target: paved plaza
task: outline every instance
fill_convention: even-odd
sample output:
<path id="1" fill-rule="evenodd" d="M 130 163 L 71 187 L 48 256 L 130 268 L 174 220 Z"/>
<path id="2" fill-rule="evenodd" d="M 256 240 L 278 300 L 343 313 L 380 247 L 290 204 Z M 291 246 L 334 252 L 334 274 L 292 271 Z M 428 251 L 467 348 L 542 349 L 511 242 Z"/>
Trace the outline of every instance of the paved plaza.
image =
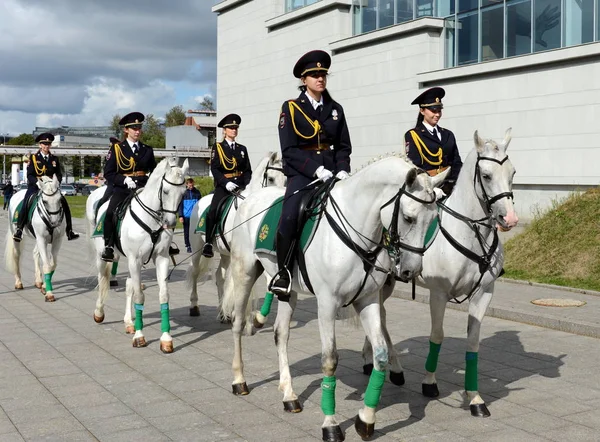
<path id="1" fill-rule="evenodd" d="M 0 277 L 0 441 L 288 441 L 320 440 L 323 417 L 320 407 L 320 344 L 314 296 L 301 296 L 292 326 L 288 352 L 296 391 L 305 409 L 301 414 L 285 414 L 278 388 L 278 366 L 272 331 L 273 314 L 263 330 L 243 340 L 245 369 L 250 395 L 238 398 L 231 393 L 232 334 L 229 326 L 217 322 L 215 282 L 209 280 L 199 288 L 201 317 L 189 317 L 189 295 L 184 282 L 187 261 L 173 272 L 171 280 L 171 321 L 175 352 L 166 356 L 159 351 L 160 313 L 154 270 L 150 264 L 143 273 L 146 284 L 145 334 L 149 342 L 148 348 L 133 348 L 123 326 L 125 274 L 121 268 L 118 288 L 110 293 L 104 324 L 95 324 L 92 317 L 96 298 L 96 273 L 85 238 L 63 244 L 54 281 L 56 303 L 47 303 L 33 283 L 32 241 L 27 239 L 22 271 L 25 290 L 13 291 L 14 277 L 3 270 Z M 386 304 L 389 330 L 396 347 L 402 354 L 407 384 L 400 388 L 386 381 L 378 411 L 374 441 L 590 441 L 600 439 L 600 356 L 598 339 L 600 296 L 499 282 L 491 313 L 483 322 L 479 361 L 480 389 L 492 415 L 488 419 L 472 418 L 462 396 L 467 318 L 466 313 L 448 308 L 438 374 L 441 397 L 431 401 L 420 393 L 428 347 L 429 315 L 425 292 L 419 290 L 417 301 L 408 300 L 407 286 Z M 361 405 L 368 378 L 362 374 L 363 330 L 339 321 L 337 329 L 340 360 L 337 375 L 337 411 L 347 441 L 360 441 L 352 422 Z M 588 304 L 578 308 L 533 307 L 529 298 L 550 296 L 583 299 Z M 6 211 L 0 215 L 0 236 L 4 245 Z M 85 231 L 82 220 L 74 220 L 77 231 Z M 183 237 L 176 236 L 181 249 Z"/>

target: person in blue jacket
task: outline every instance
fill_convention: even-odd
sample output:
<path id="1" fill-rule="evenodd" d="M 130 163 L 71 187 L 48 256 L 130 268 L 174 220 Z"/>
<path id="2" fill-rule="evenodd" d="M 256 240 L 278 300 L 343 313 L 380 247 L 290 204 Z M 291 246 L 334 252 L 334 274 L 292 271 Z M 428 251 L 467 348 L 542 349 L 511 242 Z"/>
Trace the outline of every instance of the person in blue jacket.
<path id="1" fill-rule="evenodd" d="M 185 245 L 188 253 L 192 253 L 189 237 L 190 218 L 192 214 L 194 206 L 202 196 L 199 190 L 195 188 L 193 178 L 189 178 L 185 181 L 187 187 L 179 207 L 179 219 L 182 224 L 183 222 Z"/>

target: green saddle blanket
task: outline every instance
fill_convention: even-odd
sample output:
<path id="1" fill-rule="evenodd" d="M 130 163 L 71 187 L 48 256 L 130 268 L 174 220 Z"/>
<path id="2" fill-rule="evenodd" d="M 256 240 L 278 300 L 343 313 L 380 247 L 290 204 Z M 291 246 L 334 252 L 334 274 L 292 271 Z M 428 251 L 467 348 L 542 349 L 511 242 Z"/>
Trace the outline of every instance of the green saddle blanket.
<path id="1" fill-rule="evenodd" d="M 104 227 L 105 223 L 104 223 L 106 215 L 106 211 L 102 213 L 96 223 L 96 226 L 91 236 L 92 238 L 97 237 L 103 237 L 104 231 Z M 120 231 L 120 221 L 118 224 L 118 228 Z"/>
<path id="2" fill-rule="evenodd" d="M 220 214 L 218 217 L 218 222 L 215 228 L 215 235 L 219 235 L 222 231 L 222 227 L 229 212 L 234 200 L 234 196 L 228 196 L 225 201 L 222 205 L 222 209 Z M 210 209 L 210 205 L 205 208 L 202 214 L 195 229 L 195 233 L 206 233 L 206 220 Z"/>
<path id="3" fill-rule="evenodd" d="M 275 242 L 277 229 L 281 216 L 283 204 L 282 203 L 284 197 L 281 197 L 274 201 L 272 206 L 264 215 L 257 231 L 255 245 L 254 253 L 263 253 L 276 255 Z M 320 218 L 318 215 L 312 215 L 307 220 L 303 227 L 299 244 L 300 250 L 306 251 L 311 242 Z"/>
<path id="4" fill-rule="evenodd" d="M 32 221 L 31 220 L 39 198 L 39 194 L 36 194 L 31 197 L 31 199 L 28 210 L 28 221 Z M 22 200 L 18 205 L 13 215 L 12 221 L 15 225 L 18 221 L 19 214 L 23 204 Z"/>

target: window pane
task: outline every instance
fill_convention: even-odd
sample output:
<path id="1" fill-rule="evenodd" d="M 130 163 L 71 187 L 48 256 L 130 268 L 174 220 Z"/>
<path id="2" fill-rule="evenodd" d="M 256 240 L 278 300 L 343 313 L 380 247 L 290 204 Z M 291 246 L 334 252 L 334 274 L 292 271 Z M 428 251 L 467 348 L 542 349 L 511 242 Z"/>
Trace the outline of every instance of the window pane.
<path id="1" fill-rule="evenodd" d="M 535 51 L 539 51 L 561 47 L 560 34 L 560 0 L 535 0 L 534 7 L 534 44 Z"/>
<path id="2" fill-rule="evenodd" d="M 394 24 L 394 9 L 393 0 L 379 0 L 379 23 L 378 28 L 389 26 Z"/>
<path id="3" fill-rule="evenodd" d="M 376 0 L 369 0 L 363 2 L 362 13 L 362 32 L 368 32 L 376 29 L 376 17 L 377 11 L 376 4 Z"/>
<path id="4" fill-rule="evenodd" d="M 478 60 L 478 12 L 476 11 L 466 14 L 458 15 L 458 65 L 462 65 L 472 63 L 476 63 Z"/>
<path id="5" fill-rule="evenodd" d="M 353 9 L 353 35 L 357 35 L 363 32 L 362 27 L 361 14 L 361 10 L 360 6 L 354 6 Z"/>
<path id="6" fill-rule="evenodd" d="M 454 17 L 450 17 L 445 20 L 445 45 L 446 49 L 445 54 L 445 67 L 447 68 L 455 66 L 455 21 Z"/>
<path id="7" fill-rule="evenodd" d="M 507 3 L 506 13 L 507 15 L 507 33 L 506 37 L 507 57 L 531 53 L 531 0 L 512 0 Z"/>
<path id="8" fill-rule="evenodd" d="M 402 23 L 413 19 L 413 0 L 397 0 L 397 23 Z"/>
<path id="9" fill-rule="evenodd" d="M 458 13 L 470 11 L 478 8 L 478 0 L 458 0 L 459 8 Z"/>
<path id="10" fill-rule="evenodd" d="M 565 46 L 580 44 L 593 41 L 593 22 L 594 0 L 565 0 L 564 7 L 564 30 Z"/>
<path id="11" fill-rule="evenodd" d="M 447 17 L 447 16 L 455 14 L 455 0 L 438 0 L 437 4 L 437 8 L 436 15 L 439 17 Z"/>
<path id="12" fill-rule="evenodd" d="M 434 3 L 432 2 L 435 0 L 417 0 L 417 17 L 426 16 L 433 16 L 433 7 Z"/>
<path id="13" fill-rule="evenodd" d="M 503 58 L 504 56 L 503 50 L 504 34 L 504 9 L 503 4 L 482 9 L 482 61 Z"/>

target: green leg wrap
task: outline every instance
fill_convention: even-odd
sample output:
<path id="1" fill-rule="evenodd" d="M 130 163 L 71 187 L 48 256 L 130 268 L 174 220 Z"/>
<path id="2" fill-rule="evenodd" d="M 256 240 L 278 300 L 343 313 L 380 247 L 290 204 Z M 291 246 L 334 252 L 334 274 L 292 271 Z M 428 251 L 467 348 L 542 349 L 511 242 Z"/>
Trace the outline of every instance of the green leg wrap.
<path id="1" fill-rule="evenodd" d="M 269 315 L 272 303 L 274 297 L 273 293 L 269 292 L 266 292 L 262 307 L 261 308 L 260 312 L 265 318 Z"/>
<path id="2" fill-rule="evenodd" d="M 52 273 L 48 273 L 44 275 L 46 290 L 46 291 L 50 292 L 53 291 L 52 283 L 51 278 L 52 280 Z"/>
<path id="3" fill-rule="evenodd" d="M 336 378 L 335 376 L 324 376 L 321 386 L 322 390 L 321 408 L 323 412 L 326 416 L 335 415 L 335 400 Z"/>
<path id="4" fill-rule="evenodd" d="M 52 278 L 55 272 L 54 270 L 50 272 L 50 277 Z"/>
<path id="5" fill-rule="evenodd" d="M 437 369 L 438 360 L 439 354 L 441 348 L 441 344 L 436 344 L 430 341 L 430 348 L 425 367 L 428 372 L 435 373 Z"/>
<path id="6" fill-rule="evenodd" d="M 118 268 L 118 262 L 113 262 L 112 265 L 111 271 L 111 275 L 114 276 L 117 274 Z"/>
<path id="7" fill-rule="evenodd" d="M 386 375 L 386 371 L 380 371 L 373 369 L 371 373 L 367 389 L 365 394 L 364 401 L 365 406 L 372 408 L 376 408 L 380 400 L 382 388 L 384 384 Z"/>
<path id="8" fill-rule="evenodd" d="M 164 333 L 169 333 L 170 331 L 169 310 L 169 303 L 165 303 L 160 305 L 161 309 L 161 331 Z"/>
<path id="9" fill-rule="evenodd" d="M 135 328 L 136 331 L 144 329 L 143 328 L 143 317 L 142 319 L 143 311 L 144 307 L 143 304 L 134 304 L 135 312 L 135 320 L 134 324 Z"/>
<path id="10" fill-rule="evenodd" d="M 466 352 L 466 361 L 465 384 L 465 390 L 470 391 L 478 391 L 478 352 Z"/>

